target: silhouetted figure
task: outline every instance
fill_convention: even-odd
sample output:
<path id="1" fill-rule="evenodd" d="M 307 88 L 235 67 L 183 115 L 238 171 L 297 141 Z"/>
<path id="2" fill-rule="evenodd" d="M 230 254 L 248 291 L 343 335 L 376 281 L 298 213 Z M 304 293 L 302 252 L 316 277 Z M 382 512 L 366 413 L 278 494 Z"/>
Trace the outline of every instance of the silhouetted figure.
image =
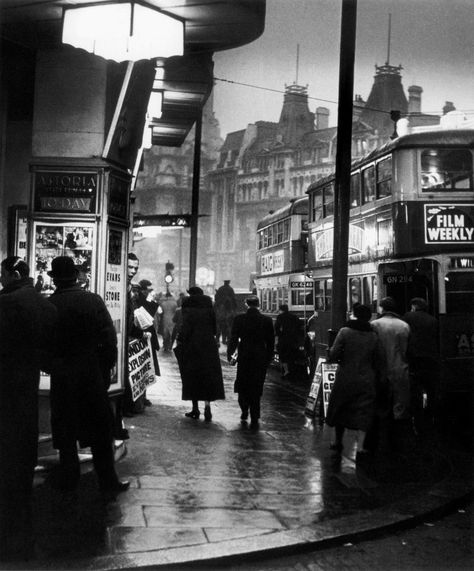
<path id="1" fill-rule="evenodd" d="M 279 306 L 279 313 L 275 322 L 275 334 L 277 338 L 277 349 L 283 377 L 288 377 L 293 370 L 294 364 L 296 360 L 298 353 L 300 330 L 300 324 L 297 316 L 289 312 L 288 305 L 284 304 Z"/>
<path id="2" fill-rule="evenodd" d="M 214 302 L 217 322 L 217 340 L 222 339 L 222 343 L 226 344 L 231 331 L 232 323 L 237 310 L 237 302 L 234 290 L 230 285 L 230 280 L 224 280 L 224 284 L 216 290 Z"/>
<path id="3" fill-rule="evenodd" d="M 160 304 L 162 311 L 161 319 L 162 321 L 163 349 L 168 352 L 172 350 L 173 342 L 173 331 L 175 327 L 174 316 L 177 310 L 177 301 L 170 292 L 166 292 L 165 296 L 161 299 Z"/>
<path id="4" fill-rule="evenodd" d="M 18 256 L 10 256 L 1 263 L 1 281 L 3 288 L 0 292 L 0 560 L 25 559 L 32 555 L 34 538 L 32 526 L 32 493 L 34 470 L 37 463 L 38 431 L 38 393 L 40 370 L 50 371 L 57 318 L 56 308 L 36 291 L 30 278 L 28 265 Z"/>
<path id="5" fill-rule="evenodd" d="M 330 426 L 335 427 L 335 440 L 331 445 L 331 449 L 342 452 L 344 429 L 351 429 L 357 431 L 358 452 L 365 453 L 364 443 L 367 431 L 371 426 L 375 417 L 376 379 L 381 363 L 380 347 L 378 337 L 370 324 L 371 312 L 370 308 L 364 305 L 358 304 L 353 309 L 354 319 L 350 319 L 339 331 L 328 353 L 329 361 L 339 363 L 334 383 L 330 395 L 326 418 L 326 423 Z"/>
<path id="6" fill-rule="evenodd" d="M 110 371 L 117 359 L 117 337 L 112 320 L 103 300 L 99 295 L 83 290 L 77 282 L 77 270 L 72 259 L 68 257 L 58 257 L 52 260 L 52 270 L 48 273 L 53 279 L 56 289 L 49 299 L 58 309 L 58 331 L 54 362 L 51 373 L 51 422 L 54 447 L 59 450 L 60 468 L 59 488 L 65 491 L 74 491 L 79 484 L 80 470 L 77 443 L 82 447 L 90 446 L 100 489 L 106 499 L 113 499 L 117 493 L 127 490 L 130 482 L 119 482 L 114 463 L 113 434 L 113 420 L 107 391 L 110 384 Z"/>
<path id="7" fill-rule="evenodd" d="M 273 358 L 274 344 L 274 333 L 272 319 L 261 314 L 258 308 L 260 300 L 255 296 L 251 296 L 245 300 L 248 308 L 246 313 L 235 316 L 227 351 L 227 358 L 230 363 L 234 354 L 238 351 L 237 364 L 237 374 L 234 386 L 234 392 L 238 393 L 238 400 L 241 411 L 241 422 L 246 422 L 250 411 L 251 426 L 257 428 L 260 415 L 260 403 L 267 369 Z"/>
<path id="8" fill-rule="evenodd" d="M 216 400 L 225 398 L 221 366 L 216 339 L 216 320 L 211 298 L 203 294 L 203 290 L 196 285 L 188 289 L 189 296 L 182 301 L 182 327 L 177 339 L 178 344 L 175 350 L 179 365 L 182 381 L 182 400 L 192 400 L 192 410 L 185 415 L 196 420 L 200 415 L 198 401 L 205 400 L 204 419 L 209 422 L 212 418 L 210 402 Z"/>
<path id="9" fill-rule="evenodd" d="M 439 343 L 438 322 L 436 318 L 428 313 L 428 306 L 426 300 L 422 298 L 416 297 L 410 301 L 411 311 L 404 314 L 403 319 L 409 324 L 411 332 L 408 344 L 408 356 L 410 371 L 413 377 L 414 384 L 412 394 L 412 402 L 416 425 L 419 430 L 423 428 L 422 424 L 434 425 L 437 414 L 441 364 L 439 350 Z M 423 392 L 427 398 L 425 413 L 423 415 Z"/>
<path id="10" fill-rule="evenodd" d="M 381 300 L 379 304 L 381 315 L 371 323 L 379 338 L 384 358 L 382 365 L 379 388 L 380 388 L 379 403 L 385 402 L 385 414 L 380 415 L 382 420 L 385 415 L 381 428 L 384 432 L 391 426 L 393 434 L 392 444 L 402 447 L 410 432 L 411 425 L 410 392 L 409 370 L 407 352 L 410 333 L 410 327 L 396 312 L 396 304 L 394 298 L 386 297 Z"/>

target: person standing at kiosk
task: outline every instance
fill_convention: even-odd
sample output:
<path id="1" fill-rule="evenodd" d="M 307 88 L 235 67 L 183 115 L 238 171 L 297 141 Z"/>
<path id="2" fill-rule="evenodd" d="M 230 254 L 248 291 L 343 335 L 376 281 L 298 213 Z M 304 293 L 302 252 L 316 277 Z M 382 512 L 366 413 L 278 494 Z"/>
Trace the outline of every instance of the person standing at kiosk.
<path id="1" fill-rule="evenodd" d="M 119 481 L 114 464 L 113 433 L 113 422 L 108 393 L 110 382 L 110 372 L 117 359 L 117 336 L 112 320 L 103 300 L 99 295 L 83 290 L 77 282 L 78 272 L 72 258 L 65 256 L 53 258 L 52 269 L 48 273 L 53 279 L 56 289 L 49 299 L 58 311 L 58 334 L 51 374 L 51 421 L 54 447 L 59 450 L 60 472 L 58 487 L 64 491 L 74 491 L 79 484 L 80 470 L 77 442 L 83 447 L 90 446 L 100 489 L 106 499 L 113 499 L 117 493 L 125 491 L 129 488 L 129 481 Z"/>

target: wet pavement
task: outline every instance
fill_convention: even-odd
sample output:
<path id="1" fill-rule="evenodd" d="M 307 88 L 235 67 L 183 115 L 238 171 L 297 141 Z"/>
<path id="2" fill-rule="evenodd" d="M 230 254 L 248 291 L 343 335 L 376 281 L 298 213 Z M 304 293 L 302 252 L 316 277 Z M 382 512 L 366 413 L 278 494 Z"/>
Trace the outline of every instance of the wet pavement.
<path id="1" fill-rule="evenodd" d="M 465 500 L 473 491 L 471 454 L 432 442 L 423 442 L 415 454 L 378 459 L 369 465 L 355 462 L 355 444 L 353 434 L 347 432 L 342 457 L 329 450 L 331 428 L 305 418 L 304 410 L 309 384 L 305 379 L 282 380 L 274 367 L 269 371 L 262 401 L 262 417 L 259 430 L 240 423 L 240 411 L 232 388 L 236 370 L 224 361 L 224 347 L 221 347 L 227 399 L 212 404 L 213 422 L 185 418 L 191 403 L 181 401 L 181 382 L 173 353 L 160 352 L 161 379 L 146 392 L 153 405 L 143 414 L 125 420 L 131 436 L 126 444 L 127 452 L 117 464 L 120 476 L 131 480 L 130 490 L 120 495 L 116 502 L 104 504 L 98 492 L 95 476 L 86 462 L 78 494 L 62 495 L 51 487 L 52 471 L 39 472 L 35 484 L 35 527 L 37 531 L 36 558 L 26 563 L 0 564 L 0 569 L 119 569 L 170 567 L 181 568 L 191 563 L 208 567 L 219 562 L 236 562 L 263 552 L 275 555 L 317 545 L 332 545 L 384 529 L 395 529 Z"/>

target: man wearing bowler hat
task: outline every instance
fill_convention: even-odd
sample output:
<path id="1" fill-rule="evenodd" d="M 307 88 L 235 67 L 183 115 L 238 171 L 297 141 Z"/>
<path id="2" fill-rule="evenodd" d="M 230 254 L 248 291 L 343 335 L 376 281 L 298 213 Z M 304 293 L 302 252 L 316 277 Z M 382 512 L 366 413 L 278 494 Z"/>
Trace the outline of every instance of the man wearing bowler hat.
<path id="1" fill-rule="evenodd" d="M 60 476 L 58 487 L 65 491 L 74 491 L 79 484 L 80 470 L 77 448 L 77 441 L 83 447 L 90 446 L 100 487 L 105 499 L 114 499 L 117 493 L 127 490 L 130 483 L 119 481 L 114 464 L 112 417 L 107 391 L 110 381 L 110 371 L 117 359 L 117 339 L 112 320 L 103 300 L 99 295 L 83 290 L 77 283 L 77 270 L 72 258 L 61 256 L 52 260 L 52 269 L 48 273 L 53 279 L 56 289 L 49 299 L 58 309 L 58 327 L 57 344 L 51 377 L 51 421 L 54 447 L 59 450 L 60 464 Z"/>

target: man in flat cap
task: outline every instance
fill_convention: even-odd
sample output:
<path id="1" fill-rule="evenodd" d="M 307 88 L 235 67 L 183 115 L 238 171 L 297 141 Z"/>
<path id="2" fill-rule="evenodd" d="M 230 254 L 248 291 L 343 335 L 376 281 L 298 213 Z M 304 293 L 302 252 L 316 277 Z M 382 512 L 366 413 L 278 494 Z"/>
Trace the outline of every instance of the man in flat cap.
<path id="1" fill-rule="evenodd" d="M 234 319 L 231 334 L 227 349 L 227 360 L 231 362 L 236 351 L 238 352 L 237 363 L 237 374 L 234 386 L 234 392 L 238 393 L 238 400 L 241 411 L 241 423 L 246 423 L 250 412 L 251 428 L 258 428 L 258 423 L 260 416 L 260 404 L 267 368 L 273 358 L 274 346 L 274 330 L 271 318 L 263 315 L 259 310 L 259 300 L 257 296 L 251 296 L 246 299 L 247 313 L 238 315 Z"/>

